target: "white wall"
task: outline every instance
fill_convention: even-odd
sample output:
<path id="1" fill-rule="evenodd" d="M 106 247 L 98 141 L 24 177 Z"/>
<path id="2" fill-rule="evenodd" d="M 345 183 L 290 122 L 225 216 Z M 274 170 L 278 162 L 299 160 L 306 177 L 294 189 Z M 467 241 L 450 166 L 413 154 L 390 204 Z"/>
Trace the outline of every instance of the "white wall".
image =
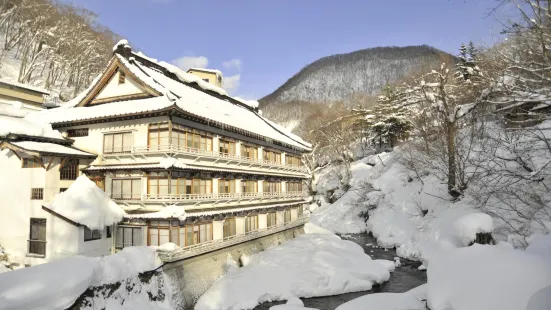
<path id="1" fill-rule="evenodd" d="M 103 99 L 112 97 L 129 95 L 138 94 L 144 93 L 136 82 L 127 75 L 125 79 L 125 83 L 119 85 L 119 76 L 121 72 L 117 71 L 101 92 L 97 95 L 95 99 Z"/>

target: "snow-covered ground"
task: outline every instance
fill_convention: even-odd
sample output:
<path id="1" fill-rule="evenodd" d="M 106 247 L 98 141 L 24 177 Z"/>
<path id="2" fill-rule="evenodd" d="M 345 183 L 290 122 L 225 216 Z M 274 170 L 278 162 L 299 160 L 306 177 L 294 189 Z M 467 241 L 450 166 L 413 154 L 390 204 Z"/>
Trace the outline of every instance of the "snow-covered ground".
<path id="1" fill-rule="evenodd" d="M 305 228 L 306 233 L 284 244 L 249 257 L 245 266 L 241 268 L 229 268 L 229 272 L 216 283 L 198 300 L 195 309 L 251 309 L 263 302 L 292 299 L 298 297 L 305 297 L 326 296 L 358 291 L 370 290 L 374 284 L 381 283 L 388 280 L 390 275 L 387 266 L 372 260 L 363 250 L 360 246 L 350 241 L 342 240 L 337 236 L 312 224 L 307 224 Z"/>
<path id="2" fill-rule="evenodd" d="M 77 256 L 59 260 L 49 263 L 8 272 L 0 274 L 0 309 L 49 309 L 65 309 L 72 305 L 78 297 L 90 287 L 109 285 L 122 281 L 130 286 L 140 282 L 137 278 L 138 273 L 153 270 L 160 266 L 160 262 L 157 258 L 155 248 L 151 247 L 129 247 L 116 254 L 100 258 Z M 155 287 L 140 287 L 141 290 L 126 291 L 127 285 L 121 285 L 125 290 L 117 290 L 112 299 L 106 298 L 100 298 L 87 309 L 101 309 L 108 305 L 108 309 L 150 309 L 163 308 L 170 309 L 168 298 L 159 303 L 150 302 L 147 293 L 148 289 L 155 289 Z M 130 306 L 137 301 L 142 302 L 142 306 L 138 308 Z"/>
<path id="3" fill-rule="evenodd" d="M 426 303 L 426 297 L 427 285 L 425 284 L 404 293 L 383 293 L 371 294 L 357 298 L 353 300 L 343 304 L 336 309 L 338 310 L 368 310 L 372 309 L 381 310 L 412 309 L 425 309 Z"/>

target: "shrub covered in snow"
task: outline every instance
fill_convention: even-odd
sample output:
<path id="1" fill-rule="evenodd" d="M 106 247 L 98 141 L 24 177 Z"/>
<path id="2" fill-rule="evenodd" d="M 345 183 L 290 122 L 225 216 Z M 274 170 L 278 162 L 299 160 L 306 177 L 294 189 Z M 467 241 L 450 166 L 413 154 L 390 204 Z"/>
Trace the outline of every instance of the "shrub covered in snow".
<path id="1" fill-rule="evenodd" d="M 491 239 L 491 234 L 493 230 L 493 223 L 492 219 L 489 215 L 482 213 L 472 213 L 463 216 L 456 221 L 454 225 L 457 234 L 461 239 L 463 245 L 467 246 L 472 244 L 483 236 L 489 234 Z M 488 244 L 491 242 L 476 242 L 479 243 Z"/>

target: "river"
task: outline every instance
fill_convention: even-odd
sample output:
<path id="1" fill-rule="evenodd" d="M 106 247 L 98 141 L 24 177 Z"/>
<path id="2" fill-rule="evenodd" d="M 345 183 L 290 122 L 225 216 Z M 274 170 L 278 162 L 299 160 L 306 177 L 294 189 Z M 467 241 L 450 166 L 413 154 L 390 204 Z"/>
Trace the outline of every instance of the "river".
<path id="1" fill-rule="evenodd" d="M 319 297 L 313 298 L 302 298 L 305 306 L 322 310 L 332 310 L 344 303 L 353 299 L 369 294 L 384 292 L 402 293 L 427 282 L 426 272 L 416 269 L 422 264 L 418 262 L 401 259 L 401 267 L 397 267 L 391 274 L 389 281 L 382 283 L 384 284 L 374 286 L 370 291 L 357 292 L 332 296 Z M 370 235 L 366 234 L 353 234 L 341 236 L 344 239 L 355 242 L 363 248 L 366 254 L 370 255 L 374 259 L 380 259 L 393 260 L 397 256 L 395 250 L 391 249 L 386 250 L 377 246 L 376 239 Z M 284 304 L 286 301 L 276 302 L 264 303 L 256 307 L 255 310 L 268 310 L 272 305 Z"/>

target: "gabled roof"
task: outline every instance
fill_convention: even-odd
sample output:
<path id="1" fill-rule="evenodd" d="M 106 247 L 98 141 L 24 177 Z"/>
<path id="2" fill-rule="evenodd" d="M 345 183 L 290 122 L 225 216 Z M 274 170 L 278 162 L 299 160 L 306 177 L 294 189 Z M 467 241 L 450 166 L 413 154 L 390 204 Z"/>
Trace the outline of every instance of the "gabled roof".
<path id="1" fill-rule="evenodd" d="M 172 65 L 162 62 L 155 62 L 150 58 L 126 51 L 124 56 L 120 53 L 116 53 L 102 76 L 97 78 L 87 90 L 72 101 L 60 108 L 33 113 L 27 117 L 54 124 L 69 124 L 77 121 L 98 119 L 119 116 L 144 114 L 155 112 L 169 111 L 185 116 L 190 116 L 202 120 L 210 125 L 229 130 L 243 131 L 271 139 L 298 149 L 310 151 L 311 145 L 292 133 L 259 115 L 254 104 L 249 105 L 246 101 L 228 96 L 224 90 L 209 83 L 202 81 L 199 77 L 186 73 Z M 123 70 L 150 90 L 151 98 L 128 100 L 105 103 L 93 106 L 86 106 L 88 101 L 92 99 L 95 91 L 101 88 L 108 75 L 115 69 Z"/>

